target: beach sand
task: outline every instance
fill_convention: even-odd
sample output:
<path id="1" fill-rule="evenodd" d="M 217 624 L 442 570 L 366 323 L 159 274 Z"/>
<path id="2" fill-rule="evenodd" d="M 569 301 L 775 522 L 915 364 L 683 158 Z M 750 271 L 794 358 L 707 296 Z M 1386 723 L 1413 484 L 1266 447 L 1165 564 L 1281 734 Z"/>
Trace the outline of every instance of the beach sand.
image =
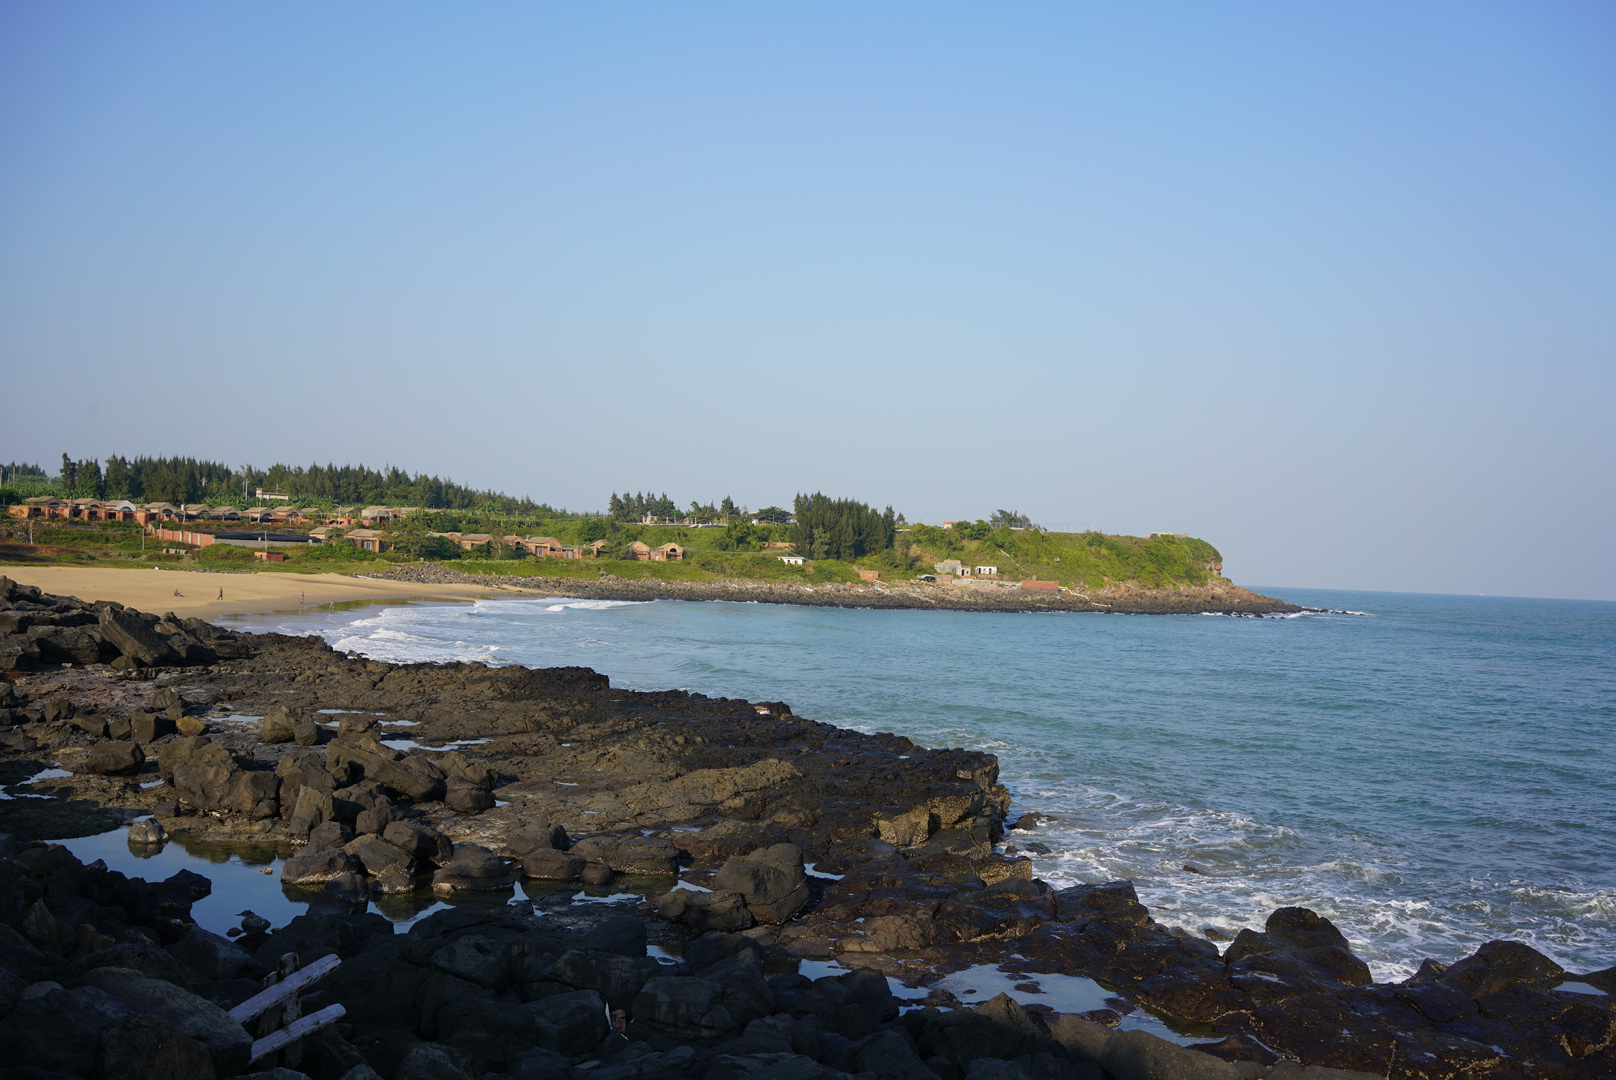
<path id="1" fill-rule="evenodd" d="M 0 575 L 54 594 L 74 596 L 87 601 L 112 600 L 144 611 L 210 619 L 221 615 L 296 610 L 301 606 L 396 598 L 417 598 L 437 600 L 468 600 L 520 592 L 472 586 L 386 581 L 335 574 L 245 573 L 221 573 L 144 568 L 132 569 L 0 566 Z"/>

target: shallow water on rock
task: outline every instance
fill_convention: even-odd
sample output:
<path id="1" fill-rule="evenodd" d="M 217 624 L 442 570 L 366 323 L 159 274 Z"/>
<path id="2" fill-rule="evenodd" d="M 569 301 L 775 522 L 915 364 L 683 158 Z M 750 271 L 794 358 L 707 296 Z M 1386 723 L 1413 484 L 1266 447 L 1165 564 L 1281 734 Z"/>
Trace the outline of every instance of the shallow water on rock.
<path id="1" fill-rule="evenodd" d="M 130 844 L 127 826 L 99 834 L 56 841 L 86 864 L 101 859 L 109 869 L 153 882 L 165 879 L 183 869 L 208 877 L 214 888 L 210 896 L 193 904 L 192 917 L 205 929 L 221 935 L 240 924 L 240 912 L 250 909 L 278 928 L 304 911 L 319 891 L 284 887 L 279 878 L 282 861 L 296 850 L 288 845 L 201 841 L 171 836 L 161 845 Z M 617 903 L 636 901 L 647 892 L 667 890 L 672 879 L 627 877 L 610 888 L 581 887 L 574 883 L 524 881 L 517 887 L 483 893 L 462 893 L 446 899 L 423 887 L 412 894 L 373 896 L 368 909 L 390 919 L 401 931 L 434 910 L 451 905 L 502 907 L 514 900 L 562 892 L 575 894 L 574 900 Z"/>

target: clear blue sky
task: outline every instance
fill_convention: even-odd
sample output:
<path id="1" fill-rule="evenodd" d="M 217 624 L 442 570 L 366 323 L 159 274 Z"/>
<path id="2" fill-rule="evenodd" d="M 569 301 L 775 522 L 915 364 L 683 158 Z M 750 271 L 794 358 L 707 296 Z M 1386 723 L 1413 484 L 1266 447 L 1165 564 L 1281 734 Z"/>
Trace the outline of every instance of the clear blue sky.
<path id="1" fill-rule="evenodd" d="M 1245 583 L 1616 598 L 1616 6 L 1601 2 L 972 4 L 102 3 L 0 2 L 0 460 L 177 453 L 231 462 L 388 462 L 583 510 L 626 488 L 764 506 L 818 488 L 937 520 L 1017 508 L 1046 523 L 1190 531 L 1218 544 Z"/>

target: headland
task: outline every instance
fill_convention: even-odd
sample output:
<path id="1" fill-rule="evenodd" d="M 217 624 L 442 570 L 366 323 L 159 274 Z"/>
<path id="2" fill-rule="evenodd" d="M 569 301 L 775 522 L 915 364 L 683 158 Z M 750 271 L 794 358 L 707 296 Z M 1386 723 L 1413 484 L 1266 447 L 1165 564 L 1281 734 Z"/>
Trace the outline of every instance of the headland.
<path id="1" fill-rule="evenodd" d="M 726 601 L 857 608 L 1008 612 L 1077 612 L 1127 614 L 1178 614 L 1281 615 L 1309 610 L 1226 582 L 1152 589 L 1132 582 L 1114 584 L 1089 592 L 1078 592 L 1046 582 L 1034 587 L 922 582 L 790 583 L 735 579 L 713 581 L 629 580 L 605 572 L 595 579 L 467 572 L 442 565 L 410 565 L 391 568 L 377 575 L 385 580 L 443 587 L 524 589 L 552 596 L 588 599 Z"/>

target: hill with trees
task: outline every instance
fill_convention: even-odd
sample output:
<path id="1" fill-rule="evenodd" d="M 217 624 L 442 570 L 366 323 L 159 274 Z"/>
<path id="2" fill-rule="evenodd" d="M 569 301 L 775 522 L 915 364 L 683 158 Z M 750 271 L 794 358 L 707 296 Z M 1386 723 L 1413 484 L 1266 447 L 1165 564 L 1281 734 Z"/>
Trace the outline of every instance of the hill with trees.
<path id="1" fill-rule="evenodd" d="M 238 505 L 254 500 L 258 488 L 289 495 L 292 501 L 302 505 L 410 505 L 438 509 L 488 508 L 527 511 L 555 511 L 530 499 L 466 487 L 434 475 L 412 474 L 395 467 L 376 469 L 363 465 L 274 465 L 263 469 L 248 465 L 239 467 L 188 457 L 108 457 L 104 463 L 98 459 L 75 460 L 65 453 L 51 492 L 65 498 L 126 499 L 138 502 L 202 503 Z M 26 497 L 40 494 L 45 479 L 37 466 L 4 466 L 6 489 L 14 496 L 26 486 Z"/>

